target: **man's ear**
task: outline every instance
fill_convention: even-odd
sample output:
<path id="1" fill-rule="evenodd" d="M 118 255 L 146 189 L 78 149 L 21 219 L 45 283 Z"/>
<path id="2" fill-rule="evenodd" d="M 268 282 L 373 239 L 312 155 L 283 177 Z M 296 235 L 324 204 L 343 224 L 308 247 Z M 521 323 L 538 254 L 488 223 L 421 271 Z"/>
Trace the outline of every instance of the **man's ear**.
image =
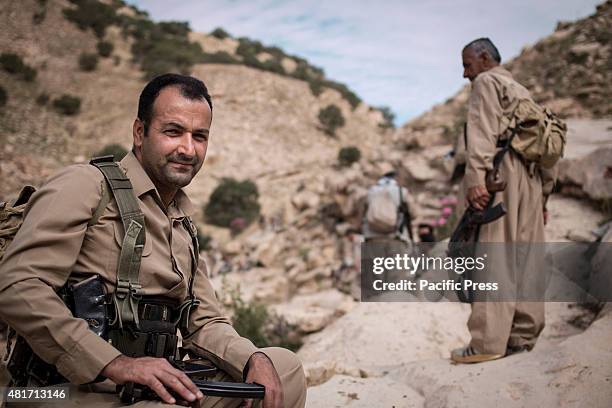
<path id="1" fill-rule="evenodd" d="M 133 143 L 135 147 L 139 149 L 142 145 L 143 140 L 145 136 L 145 134 L 144 123 L 138 118 L 136 118 L 133 124 Z"/>

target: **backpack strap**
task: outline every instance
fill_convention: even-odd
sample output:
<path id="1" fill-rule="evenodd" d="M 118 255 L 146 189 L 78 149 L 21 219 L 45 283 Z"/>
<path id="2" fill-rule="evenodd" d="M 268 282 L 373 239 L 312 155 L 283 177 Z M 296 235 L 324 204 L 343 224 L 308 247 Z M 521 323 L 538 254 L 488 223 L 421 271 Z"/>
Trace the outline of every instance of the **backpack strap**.
<path id="1" fill-rule="evenodd" d="M 188 324 L 191 310 L 199 305 L 200 301 L 195 296 L 193 289 L 195 277 L 198 269 L 199 257 L 199 244 L 197 234 L 197 229 L 194 223 L 190 217 L 186 216 L 182 221 L 183 226 L 189 233 L 192 240 L 193 251 L 192 254 L 192 265 L 191 278 L 188 287 L 188 293 L 189 297 L 180 307 L 181 310 L 180 317 L 179 327 L 182 333 L 188 333 Z"/>
<path id="2" fill-rule="evenodd" d="M 143 293 L 142 287 L 139 282 L 139 273 L 142 254 L 145 242 L 145 220 L 137 199 L 134 194 L 133 187 L 130 181 L 111 155 L 93 158 L 90 163 L 99 169 L 104 176 L 108 185 L 107 194 L 110 201 L 110 194 L 115 197 L 124 229 L 124 236 L 118 263 L 117 278 L 117 286 L 114 296 L 118 322 L 120 329 L 125 324 L 133 323 L 139 329 L 138 305 Z"/>

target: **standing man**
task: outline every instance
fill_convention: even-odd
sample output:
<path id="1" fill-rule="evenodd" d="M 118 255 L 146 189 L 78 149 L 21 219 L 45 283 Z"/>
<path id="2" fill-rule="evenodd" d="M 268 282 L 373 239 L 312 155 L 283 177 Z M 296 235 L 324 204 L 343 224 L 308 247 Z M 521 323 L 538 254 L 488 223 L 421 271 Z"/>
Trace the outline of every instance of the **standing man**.
<path id="1" fill-rule="evenodd" d="M 146 225 L 146 239 L 141 247 L 139 285 L 130 280 L 130 292 L 138 295 L 139 304 L 131 310 L 131 317 L 141 325 L 131 326 L 124 321 L 122 329 L 114 331 L 126 348 L 139 351 L 134 339 L 155 340 L 156 348 L 166 350 L 168 346 L 145 333 L 134 333 L 138 328 L 166 326 L 184 315 L 186 309 L 177 307 L 195 299 L 200 300 L 187 316 L 187 325 L 182 331 L 184 347 L 192 357 L 206 358 L 221 370 L 214 380 L 256 382 L 266 387 L 263 407 L 304 407 L 306 387 L 302 366 L 294 354 L 282 348 L 257 349 L 248 339 L 239 336 L 224 316 L 207 275 L 206 266 L 197 256 L 190 217 L 195 210 L 182 188 L 188 185 L 200 169 L 206 156 L 212 119 L 212 102 L 204 83 L 194 77 L 166 74 L 156 78 L 147 84 L 140 95 L 138 115 L 133 124 L 133 149 L 119 164 L 129 181 Z M 101 172 L 92 165 L 73 165 L 54 176 L 33 196 L 28 206 L 24 222 L 0 265 L 0 317 L 25 338 L 37 355 L 52 365 L 73 384 L 89 383 L 101 375 L 116 384 L 133 383 L 149 386 L 165 403 L 173 404 L 177 402 L 171 392 L 184 400 L 205 406 L 239 406 L 242 400 L 204 397 L 189 378 L 163 358 L 148 357 L 130 358 L 90 330 L 85 320 L 74 317 L 55 292 L 69 282 L 80 282 L 99 274 L 107 293 L 119 297 L 118 272 L 124 262 L 122 249 L 127 240 L 118 208 L 119 199 L 110 198 L 92 222 L 108 187 Z M 86 392 L 73 386 L 70 403 L 76 406 L 118 406 L 117 395 Z M 115 316 L 130 316 L 120 309 Z M 142 404 L 163 405 L 150 401 Z"/>
<path id="2" fill-rule="evenodd" d="M 509 72 L 500 66 L 501 58 L 496 46 L 487 38 L 481 38 L 468 43 L 462 51 L 464 77 L 470 80 L 472 88 L 468 106 L 466 149 L 467 154 L 466 171 L 462 187 L 466 194 L 467 204 L 479 210 L 485 209 L 491 197 L 485 185 L 486 172 L 493 169 L 493 157 L 508 136 L 503 133 L 503 110 L 518 98 L 531 98 L 527 89 L 514 80 Z M 507 184 L 505 190 L 496 194 L 495 203 L 504 202 L 508 212 L 505 216 L 494 222 L 481 226 L 478 242 L 515 243 L 544 242 L 545 204 L 544 197 L 551 193 L 554 180 L 551 174 L 525 162 L 511 149 L 504 157 L 499 169 Z M 451 352 L 451 359 L 458 363 L 474 363 L 496 359 L 515 352 L 531 350 L 544 326 L 544 303 L 512 301 L 504 302 L 477 302 L 473 303 L 468 325 L 472 337 L 469 346 Z M 520 281 L 521 277 L 512 275 L 521 268 L 513 267 L 503 270 L 505 262 L 495 262 L 489 257 L 488 265 L 497 275 L 511 282 Z M 530 250 L 521 257 L 525 262 L 538 256 Z"/>

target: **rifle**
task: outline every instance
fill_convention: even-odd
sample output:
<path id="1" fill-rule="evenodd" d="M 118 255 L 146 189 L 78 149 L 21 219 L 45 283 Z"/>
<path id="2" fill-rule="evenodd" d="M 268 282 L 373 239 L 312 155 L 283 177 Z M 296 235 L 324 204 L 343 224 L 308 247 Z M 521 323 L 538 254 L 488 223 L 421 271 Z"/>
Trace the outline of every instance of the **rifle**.
<path id="1" fill-rule="evenodd" d="M 205 396 L 213 396 L 227 398 L 252 399 L 263 399 L 265 395 L 265 387 L 256 383 L 239 383 L 210 381 L 206 378 L 214 376 L 217 372 L 217 368 L 213 366 L 203 364 L 192 361 L 181 361 L 169 360 L 172 365 L 185 373 Z M 146 386 L 134 383 L 128 383 L 121 387 L 119 394 L 122 402 L 130 404 L 143 400 L 158 400 L 160 399 L 155 392 Z M 184 402 L 176 393 L 170 392 L 177 401 Z"/>
<path id="2" fill-rule="evenodd" d="M 478 241 L 481 226 L 495 221 L 504 216 L 508 212 L 503 202 L 493 206 L 496 193 L 504 190 L 507 184 L 499 172 L 499 167 L 504 156 L 510 148 L 510 144 L 516 132 L 514 131 L 503 147 L 494 157 L 493 162 L 493 169 L 486 172 L 485 182 L 487 190 L 491 193 L 491 197 L 485 209 L 481 211 L 476 209 L 471 206 L 467 208 L 450 238 L 447 254 L 450 257 L 456 258 L 461 257 L 468 257 L 473 258 L 475 255 L 475 245 Z M 474 298 L 473 290 L 469 289 L 466 293 L 462 288 L 455 291 L 460 301 L 464 303 L 472 303 Z M 463 281 L 468 279 L 471 275 L 468 270 L 456 278 L 460 285 L 463 289 Z"/>

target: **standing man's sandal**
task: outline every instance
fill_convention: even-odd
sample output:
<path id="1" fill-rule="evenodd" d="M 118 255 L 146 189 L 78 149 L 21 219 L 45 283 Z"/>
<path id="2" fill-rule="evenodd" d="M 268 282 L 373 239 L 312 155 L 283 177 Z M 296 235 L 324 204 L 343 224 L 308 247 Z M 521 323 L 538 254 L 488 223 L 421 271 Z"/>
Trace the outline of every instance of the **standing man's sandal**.
<path id="1" fill-rule="evenodd" d="M 477 350 L 470 346 L 465 347 L 456 349 L 451 352 L 451 360 L 456 363 L 461 363 L 465 364 L 476 363 L 494 360 L 501 358 L 504 354 L 483 354 L 478 352 Z"/>

